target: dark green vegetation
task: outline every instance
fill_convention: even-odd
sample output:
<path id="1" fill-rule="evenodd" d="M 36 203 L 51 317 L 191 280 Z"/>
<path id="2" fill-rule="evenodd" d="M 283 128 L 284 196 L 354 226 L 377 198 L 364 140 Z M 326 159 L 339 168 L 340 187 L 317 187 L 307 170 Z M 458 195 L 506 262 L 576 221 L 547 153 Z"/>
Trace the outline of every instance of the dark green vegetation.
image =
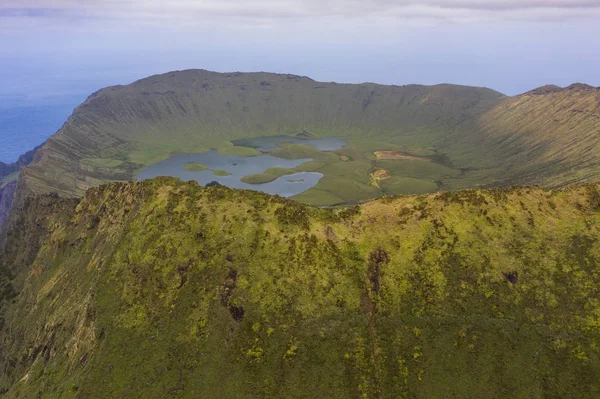
<path id="1" fill-rule="evenodd" d="M 600 188 L 596 184 L 551 191 L 535 188 L 517 188 L 447 192 L 418 197 L 385 198 L 351 208 L 319 209 L 277 197 L 220 187 L 206 188 L 166 178 L 140 183 L 117 183 L 89 190 L 83 200 L 43 196 L 25 201 L 8 233 L 0 258 L 0 395 L 9 398 L 218 398 L 445 398 L 596 398 L 600 396 L 600 300 Z"/>
<path id="2" fill-rule="evenodd" d="M 221 154 L 249 156 L 260 154 L 253 148 L 232 146 L 231 140 L 261 136 L 286 135 L 303 138 L 338 137 L 347 140 L 348 145 L 335 153 L 324 153 L 308 146 L 291 145 L 275 152 L 287 158 L 311 157 L 324 164 L 318 171 L 326 176 L 313 188 L 295 198 L 301 201 L 321 205 L 358 202 L 386 195 L 534 183 L 551 187 L 597 180 L 600 174 L 600 90 L 584 85 L 574 85 L 568 88 L 544 88 L 515 97 L 507 97 L 489 89 L 448 85 L 426 86 L 384 86 L 370 83 L 355 85 L 316 82 L 306 77 L 263 73 L 240 73 L 222 74 L 199 70 L 190 70 L 149 77 L 127 86 L 110 87 L 94 94 L 74 112 L 63 128 L 37 152 L 36 161 L 24 169 L 17 197 L 54 191 L 65 197 L 81 196 L 88 188 L 116 180 L 132 180 L 140 170 L 177 152 L 202 152 L 216 147 Z M 393 177 L 380 184 L 372 184 L 370 173 L 377 168 L 385 168 Z M 407 157 L 378 160 L 375 154 L 379 151 L 388 151 Z M 274 176 L 260 176 L 249 180 L 264 181 Z"/>

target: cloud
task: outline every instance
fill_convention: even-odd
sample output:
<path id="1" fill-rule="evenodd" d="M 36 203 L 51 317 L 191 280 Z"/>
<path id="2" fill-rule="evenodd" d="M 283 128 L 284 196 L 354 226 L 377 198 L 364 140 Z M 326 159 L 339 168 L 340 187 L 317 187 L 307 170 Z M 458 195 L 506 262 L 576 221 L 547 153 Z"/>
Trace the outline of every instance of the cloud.
<path id="1" fill-rule="evenodd" d="M 600 2 L 597 0 L 487 0 L 483 1 L 479 0 L 425 0 L 427 1 L 413 2 L 408 1 L 405 3 L 417 3 L 446 8 L 471 9 L 478 10 L 518 10 L 536 8 L 561 8 L 565 9 L 588 8 L 600 8 Z"/>
<path id="2" fill-rule="evenodd" d="M 0 31 L 12 28 L 18 30 L 20 26 L 31 26 L 31 21 L 48 26 L 54 25 L 59 28 L 65 28 L 65 21 L 70 22 L 71 26 L 110 21 L 130 25 L 167 24 L 172 27 L 196 26 L 202 23 L 214 23 L 218 20 L 240 19 L 241 23 L 258 25 L 283 24 L 290 20 L 296 21 L 322 19 L 349 21 L 354 20 L 361 23 L 384 24 L 413 23 L 417 21 L 428 21 L 432 23 L 467 23 L 493 21 L 508 21 L 551 22 L 578 19 L 600 19 L 600 0 L 383 0 L 172 0 L 168 1 L 162 0 L 1 0 L 0 5 Z"/>

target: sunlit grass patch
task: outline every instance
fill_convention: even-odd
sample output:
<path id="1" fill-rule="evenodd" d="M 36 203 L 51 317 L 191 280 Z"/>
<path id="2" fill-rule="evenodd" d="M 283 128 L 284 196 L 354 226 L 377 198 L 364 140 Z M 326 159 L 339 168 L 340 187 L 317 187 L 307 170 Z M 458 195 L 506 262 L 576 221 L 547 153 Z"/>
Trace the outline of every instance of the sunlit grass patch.
<path id="1" fill-rule="evenodd" d="M 316 188 L 312 188 L 308 190 L 291 198 L 297 201 L 308 203 L 317 206 L 325 206 L 343 203 L 344 200 L 331 192 Z"/>
<path id="2" fill-rule="evenodd" d="M 445 177 L 456 177 L 460 175 L 461 171 L 447 166 L 432 162 L 430 160 L 412 159 L 403 158 L 405 159 L 382 160 L 376 162 L 376 166 L 388 170 L 392 175 L 397 176 L 409 177 L 417 179 L 425 179 L 440 180 Z"/>
<path id="3" fill-rule="evenodd" d="M 304 163 L 300 165 L 296 168 L 298 171 L 304 171 L 308 172 L 315 171 L 321 168 L 326 165 L 326 163 L 321 161 L 310 161 Z"/>
<path id="4" fill-rule="evenodd" d="M 279 176 L 269 173 L 262 173 L 258 174 L 254 174 L 242 177 L 241 181 L 248 184 L 261 184 L 268 183 L 277 179 Z"/>
<path id="5" fill-rule="evenodd" d="M 214 170 L 213 173 L 216 176 L 230 176 L 231 174 L 230 172 L 223 170 Z"/>
<path id="6" fill-rule="evenodd" d="M 422 194 L 434 192 L 438 190 L 438 185 L 434 182 L 430 180 L 426 180 L 407 177 L 393 176 L 387 179 L 379 181 L 379 185 L 387 194 L 394 195 L 417 194 Z"/>
<path id="7" fill-rule="evenodd" d="M 210 170 L 210 168 L 209 167 L 199 163 L 191 162 L 189 163 L 188 163 L 184 166 L 184 170 L 193 172 L 198 171 L 203 171 Z"/>
<path id="8" fill-rule="evenodd" d="M 339 161 L 339 156 L 334 153 L 321 151 L 309 145 L 301 144 L 284 143 L 276 150 L 271 152 L 270 155 L 286 159 L 294 159 L 311 158 L 315 160 L 327 162 L 332 162 Z"/>
<path id="9" fill-rule="evenodd" d="M 299 172 L 299 170 L 295 168 L 287 168 L 273 167 L 267 169 L 264 173 L 250 175 L 242 177 L 241 181 L 250 184 L 260 184 L 267 183 L 273 181 L 282 176 L 286 175 L 290 175 Z"/>

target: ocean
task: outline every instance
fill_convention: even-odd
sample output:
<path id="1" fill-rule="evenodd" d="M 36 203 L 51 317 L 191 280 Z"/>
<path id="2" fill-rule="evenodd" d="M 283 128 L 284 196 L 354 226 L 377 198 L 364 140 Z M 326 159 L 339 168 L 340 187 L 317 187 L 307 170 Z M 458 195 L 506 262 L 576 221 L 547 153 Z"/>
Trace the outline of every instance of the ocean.
<path id="1" fill-rule="evenodd" d="M 71 68 L 58 67 L 47 59 L 18 59 L 14 57 L 6 57 L 0 65 L 0 161 L 7 163 L 15 162 L 20 155 L 41 144 L 61 127 L 76 107 L 86 99 L 89 94 L 101 87 L 98 79 L 89 79 L 89 72 L 82 68 L 78 71 Z"/>
<path id="2" fill-rule="evenodd" d="M 76 107 L 84 101 L 92 93 L 104 87 L 117 84 L 126 84 L 146 75 L 144 72 L 138 72 L 134 69 L 125 67 L 121 70 L 115 70 L 107 67 L 103 68 L 96 66 L 92 67 L 75 63 L 71 65 L 56 65 L 56 61 L 51 59 L 29 59 L 17 61 L 9 59 L 0 64 L 0 161 L 7 163 L 15 162 L 20 155 L 39 145 L 61 128 Z"/>
<path id="3" fill-rule="evenodd" d="M 68 98 L 56 103 L 48 103 L 8 106 L 0 109 L 0 161 L 7 163 L 15 162 L 20 155 L 30 150 L 43 142 L 61 127 L 70 115 L 75 107 L 86 98 L 79 95 L 72 98 Z"/>

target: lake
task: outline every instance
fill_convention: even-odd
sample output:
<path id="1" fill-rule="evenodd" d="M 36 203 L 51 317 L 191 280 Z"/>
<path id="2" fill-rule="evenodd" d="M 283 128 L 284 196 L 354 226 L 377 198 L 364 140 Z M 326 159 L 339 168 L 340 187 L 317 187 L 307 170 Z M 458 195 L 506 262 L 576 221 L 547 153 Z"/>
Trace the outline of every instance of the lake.
<path id="1" fill-rule="evenodd" d="M 185 181 L 196 181 L 202 185 L 215 181 L 227 187 L 239 189 L 250 189 L 284 197 L 290 197 L 301 193 L 316 185 L 323 176 L 320 172 L 302 172 L 282 176 L 271 182 L 260 184 L 250 184 L 240 181 L 245 176 L 262 173 L 270 167 L 294 168 L 306 162 L 313 161 L 309 158 L 291 160 L 279 158 L 266 154 L 253 157 L 230 156 L 220 155 L 215 149 L 206 153 L 192 154 L 177 154 L 168 159 L 149 166 L 137 176 L 138 180 L 151 179 L 160 176 L 170 176 L 177 177 Z M 248 147 L 256 148 L 264 152 L 271 152 L 284 142 L 299 142 L 303 144 L 311 145 L 318 149 L 329 151 L 337 150 L 345 145 L 345 140 L 328 138 L 309 140 L 295 139 L 285 136 L 276 136 L 251 139 L 244 139 L 243 144 Z M 183 168 L 189 163 L 196 163 L 204 165 L 212 170 L 196 171 L 188 171 Z M 214 174 L 213 170 L 220 170 L 228 172 L 229 176 L 218 176 Z M 241 139 L 233 142 L 240 145 Z"/>

